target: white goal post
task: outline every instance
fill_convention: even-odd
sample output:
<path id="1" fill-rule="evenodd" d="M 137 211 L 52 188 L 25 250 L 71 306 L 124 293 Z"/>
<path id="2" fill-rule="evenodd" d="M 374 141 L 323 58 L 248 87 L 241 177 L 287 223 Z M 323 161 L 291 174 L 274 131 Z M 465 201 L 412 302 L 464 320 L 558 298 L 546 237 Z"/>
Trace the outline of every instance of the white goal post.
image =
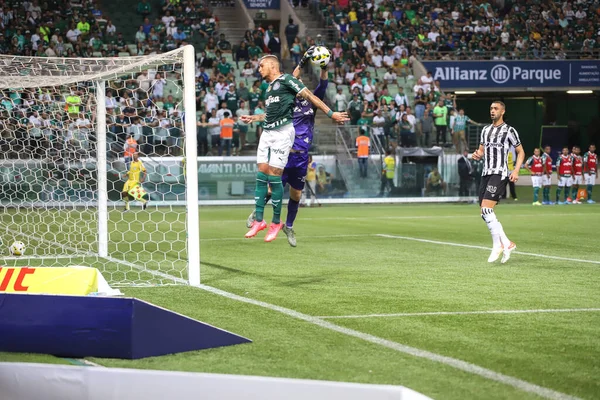
<path id="1" fill-rule="evenodd" d="M 200 284 L 200 262 L 196 125 L 195 49 L 188 45 L 166 53 L 139 57 L 97 58 L 61 58 L 0 56 L 0 205 L 4 211 L 0 217 L 0 237 L 3 241 L 0 266 L 55 266 L 86 265 L 98 268 L 112 285 Z M 148 197 L 134 198 L 122 195 L 133 152 L 138 152 L 147 170 L 147 179 L 141 185 Z M 24 256 L 12 256 L 7 247 L 14 241 L 23 241 L 27 247 Z M 175 165 L 168 158 L 179 158 L 185 161 Z M 144 199 L 149 199 L 146 210 L 142 206 Z"/>

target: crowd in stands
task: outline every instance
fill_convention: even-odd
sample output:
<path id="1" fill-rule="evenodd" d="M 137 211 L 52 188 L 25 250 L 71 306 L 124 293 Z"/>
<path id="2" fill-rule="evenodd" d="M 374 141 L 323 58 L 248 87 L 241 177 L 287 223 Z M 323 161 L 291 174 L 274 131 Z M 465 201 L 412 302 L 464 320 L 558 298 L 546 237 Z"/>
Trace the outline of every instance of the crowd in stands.
<path id="1" fill-rule="evenodd" d="M 256 72 L 259 57 L 268 52 L 296 62 L 311 45 L 330 45 L 332 54 L 328 77 L 336 89 L 329 97 L 335 109 L 349 111 L 352 124 L 376 138 L 383 147 L 398 145 L 407 146 L 454 145 L 459 151 L 466 146 L 463 132 L 470 121 L 457 106 L 455 96 L 443 93 L 441 85 L 428 74 L 414 78 L 412 66 L 418 58 L 466 59 L 558 59 L 595 56 L 597 52 L 596 36 L 600 33 L 599 3 L 587 0 L 541 2 L 533 0 L 468 0 L 457 2 L 427 0 L 364 2 L 341 0 L 321 0 L 315 3 L 326 27 L 333 28 L 336 35 L 298 38 L 298 27 L 291 19 L 283 34 L 285 43 L 271 24 L 246 31 L 241 43 L 231 44 L 204 0 L 162 0 L 157 11 L 149 0 L 140 0 L 135 11 L 140 27 L 132 37 L 125 37 L 120 29 L 104 16 L 94 0 L 51 0 L 43 2 L 33 1 L 0 4 L 0 52 L 5 54 L 68 57 L 100 57 L 146 55 L 167 51 L 189 43 L 197 44 L 196 77 L 196 99 L 198 114 L 198 150 L 200 155 L 228 152 L 229 142 L 222 146 L 221 123 L 227 113 L 235 122 L 230 152 L 237 155 L 249 141 L 256 142 L 261 132 L 260 125 L 249 127 L 238 121 L 241 114 L 264 112 L 263 84 Z M 131 132 L 138 139 L 142 150 L 162 154 L 178 154 L 169 148 L 182 143 L 181 93 L 167 88 L 181 85 L 179 71 L 156 71 L 148 70 L 130 77 L 126 86 L 108 88 L 107 101 L 116 104 L 108 110 L 110 138 L 116 152 Z M 17 135 L 31 138 L 35 149 L 52 140 L 43 130 L 39 141 L 36 121 L 48 119 L 61 122 L 65 126 L 85 126 L 62 136 L 84 143 L 93 132 L 86 122 L 95 125 L 95 114 L 83 105 L 84 116 L 65 110 L 66 96 L 73 89 L 68 88 L 49 97 L 62 105 L 50 115 L 43 106 L 42 94 L 4 91 L 0 105 L 4 125 L 20 123 Z M 81 104 L 90 103 L 84 97 Z"/>

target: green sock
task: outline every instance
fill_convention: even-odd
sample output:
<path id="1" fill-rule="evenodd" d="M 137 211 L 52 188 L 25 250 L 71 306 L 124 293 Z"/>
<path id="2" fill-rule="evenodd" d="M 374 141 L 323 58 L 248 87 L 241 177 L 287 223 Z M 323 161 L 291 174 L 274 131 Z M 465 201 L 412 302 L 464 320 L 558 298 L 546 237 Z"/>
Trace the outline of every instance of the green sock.
<path id="1" fill-rule="evenodd" d="M 557 187 L 556 196 L 556 201 L 557 203 L 560 202 L 560 195 L 562 191 L 562 188 L 561 187 Z"/>
<path id="2" fill-rule="evenodd" d="M 534 196 L 533 198 L 534 202 L 537 202 L 539 197 L 539 189 L 540 189 L 539 187 L 535 187 L 534 190 Z"/>
<path id="3" fill-rule="evenodd" d="M 256 182 L 255 195 L 255 205 L 256 215 L 255 220 L 259 222 L 263 221 L 265 202 L 265 198 L 268 192 L 268 175 L 264 173 L 259 171 L 257 174 Z"/>
<path id="4" fill-rule="evenodd" d="M 268 179 L 271 186 L 272 191 L 271 196 L 271 201 L 273 205 L 274 212 L 272 222 L 276 224 L 280 224 L 280 218 L 282 209 L 283 191 L 283 187 L 282 183 L 281 176 L 268 176 Z"/>
<path id="5" fill-rule="evenodd" d="M 566 202 L 569 197 L 570 191 L 571 193 L 570 187 L 565 187 L 565 192 L 564 199 Z"/>
<path id="6" fill-rule="evenodd" d="M 572 189 L 572 196 L 571 196 L 573 200 L 577 200 L 578 198 L 578 186 L 573 186 Z"/>
<path id="7" fill-rule="evenodd" d="M 550 188 L 546 186 L 546 187 L 543 188 L 543 197 L 544 201 L 549 202 L 550 202 Z"/>
<path id="8" fill-rule="evenodd" d="M 587 185 L 587 196 L 588 200 L 591 200 L 592 198 L 592 193 L 593 185 Z"/>

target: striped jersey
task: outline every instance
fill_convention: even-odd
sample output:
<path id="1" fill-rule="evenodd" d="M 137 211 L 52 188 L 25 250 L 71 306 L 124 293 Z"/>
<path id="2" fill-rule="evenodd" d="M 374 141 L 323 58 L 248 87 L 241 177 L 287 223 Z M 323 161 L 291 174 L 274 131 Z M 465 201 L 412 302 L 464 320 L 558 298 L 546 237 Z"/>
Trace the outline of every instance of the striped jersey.
<path id="1" fill-rule="evenodd" d="M 488 125 L 483 128 L 480 139 L 480 143 L 484 148 L 484 168 L 481 176 L 494 175 L 501 175 L 502 178 L 507 178 L 509 173 L 508 162 L 508 153 L 511 147 L 517 147 L 521 144 L 518 132 L 508 124 L 504 123 L 498 126 Z"/>

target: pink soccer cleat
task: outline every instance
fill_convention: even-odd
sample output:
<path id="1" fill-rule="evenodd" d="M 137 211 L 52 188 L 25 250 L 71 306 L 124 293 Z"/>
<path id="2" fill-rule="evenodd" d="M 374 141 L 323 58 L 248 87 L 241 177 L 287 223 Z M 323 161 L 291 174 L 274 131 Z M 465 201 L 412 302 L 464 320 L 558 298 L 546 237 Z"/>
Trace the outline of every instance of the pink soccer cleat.
<path id="1" fill-rule="evenodd" d="M 283 227 L 283 223 L 275 224 L 276 223 L 271 223 L 267 234 L 265 237 L 264 241 L 266 242 L 270 242 L 276 239 L 277 236 L 279 232 L 282 228 Z"/>
<path id="2" fill-rule="evenodd" d="M 251 226 L 251 228 L 245 235 L 246 238 L 251 238 L 257 235 L 258 232 L 263 230 L 267 228 L 267 224 L 264 220 L 259 222 L 258 221 L 254 221 Z"/>

